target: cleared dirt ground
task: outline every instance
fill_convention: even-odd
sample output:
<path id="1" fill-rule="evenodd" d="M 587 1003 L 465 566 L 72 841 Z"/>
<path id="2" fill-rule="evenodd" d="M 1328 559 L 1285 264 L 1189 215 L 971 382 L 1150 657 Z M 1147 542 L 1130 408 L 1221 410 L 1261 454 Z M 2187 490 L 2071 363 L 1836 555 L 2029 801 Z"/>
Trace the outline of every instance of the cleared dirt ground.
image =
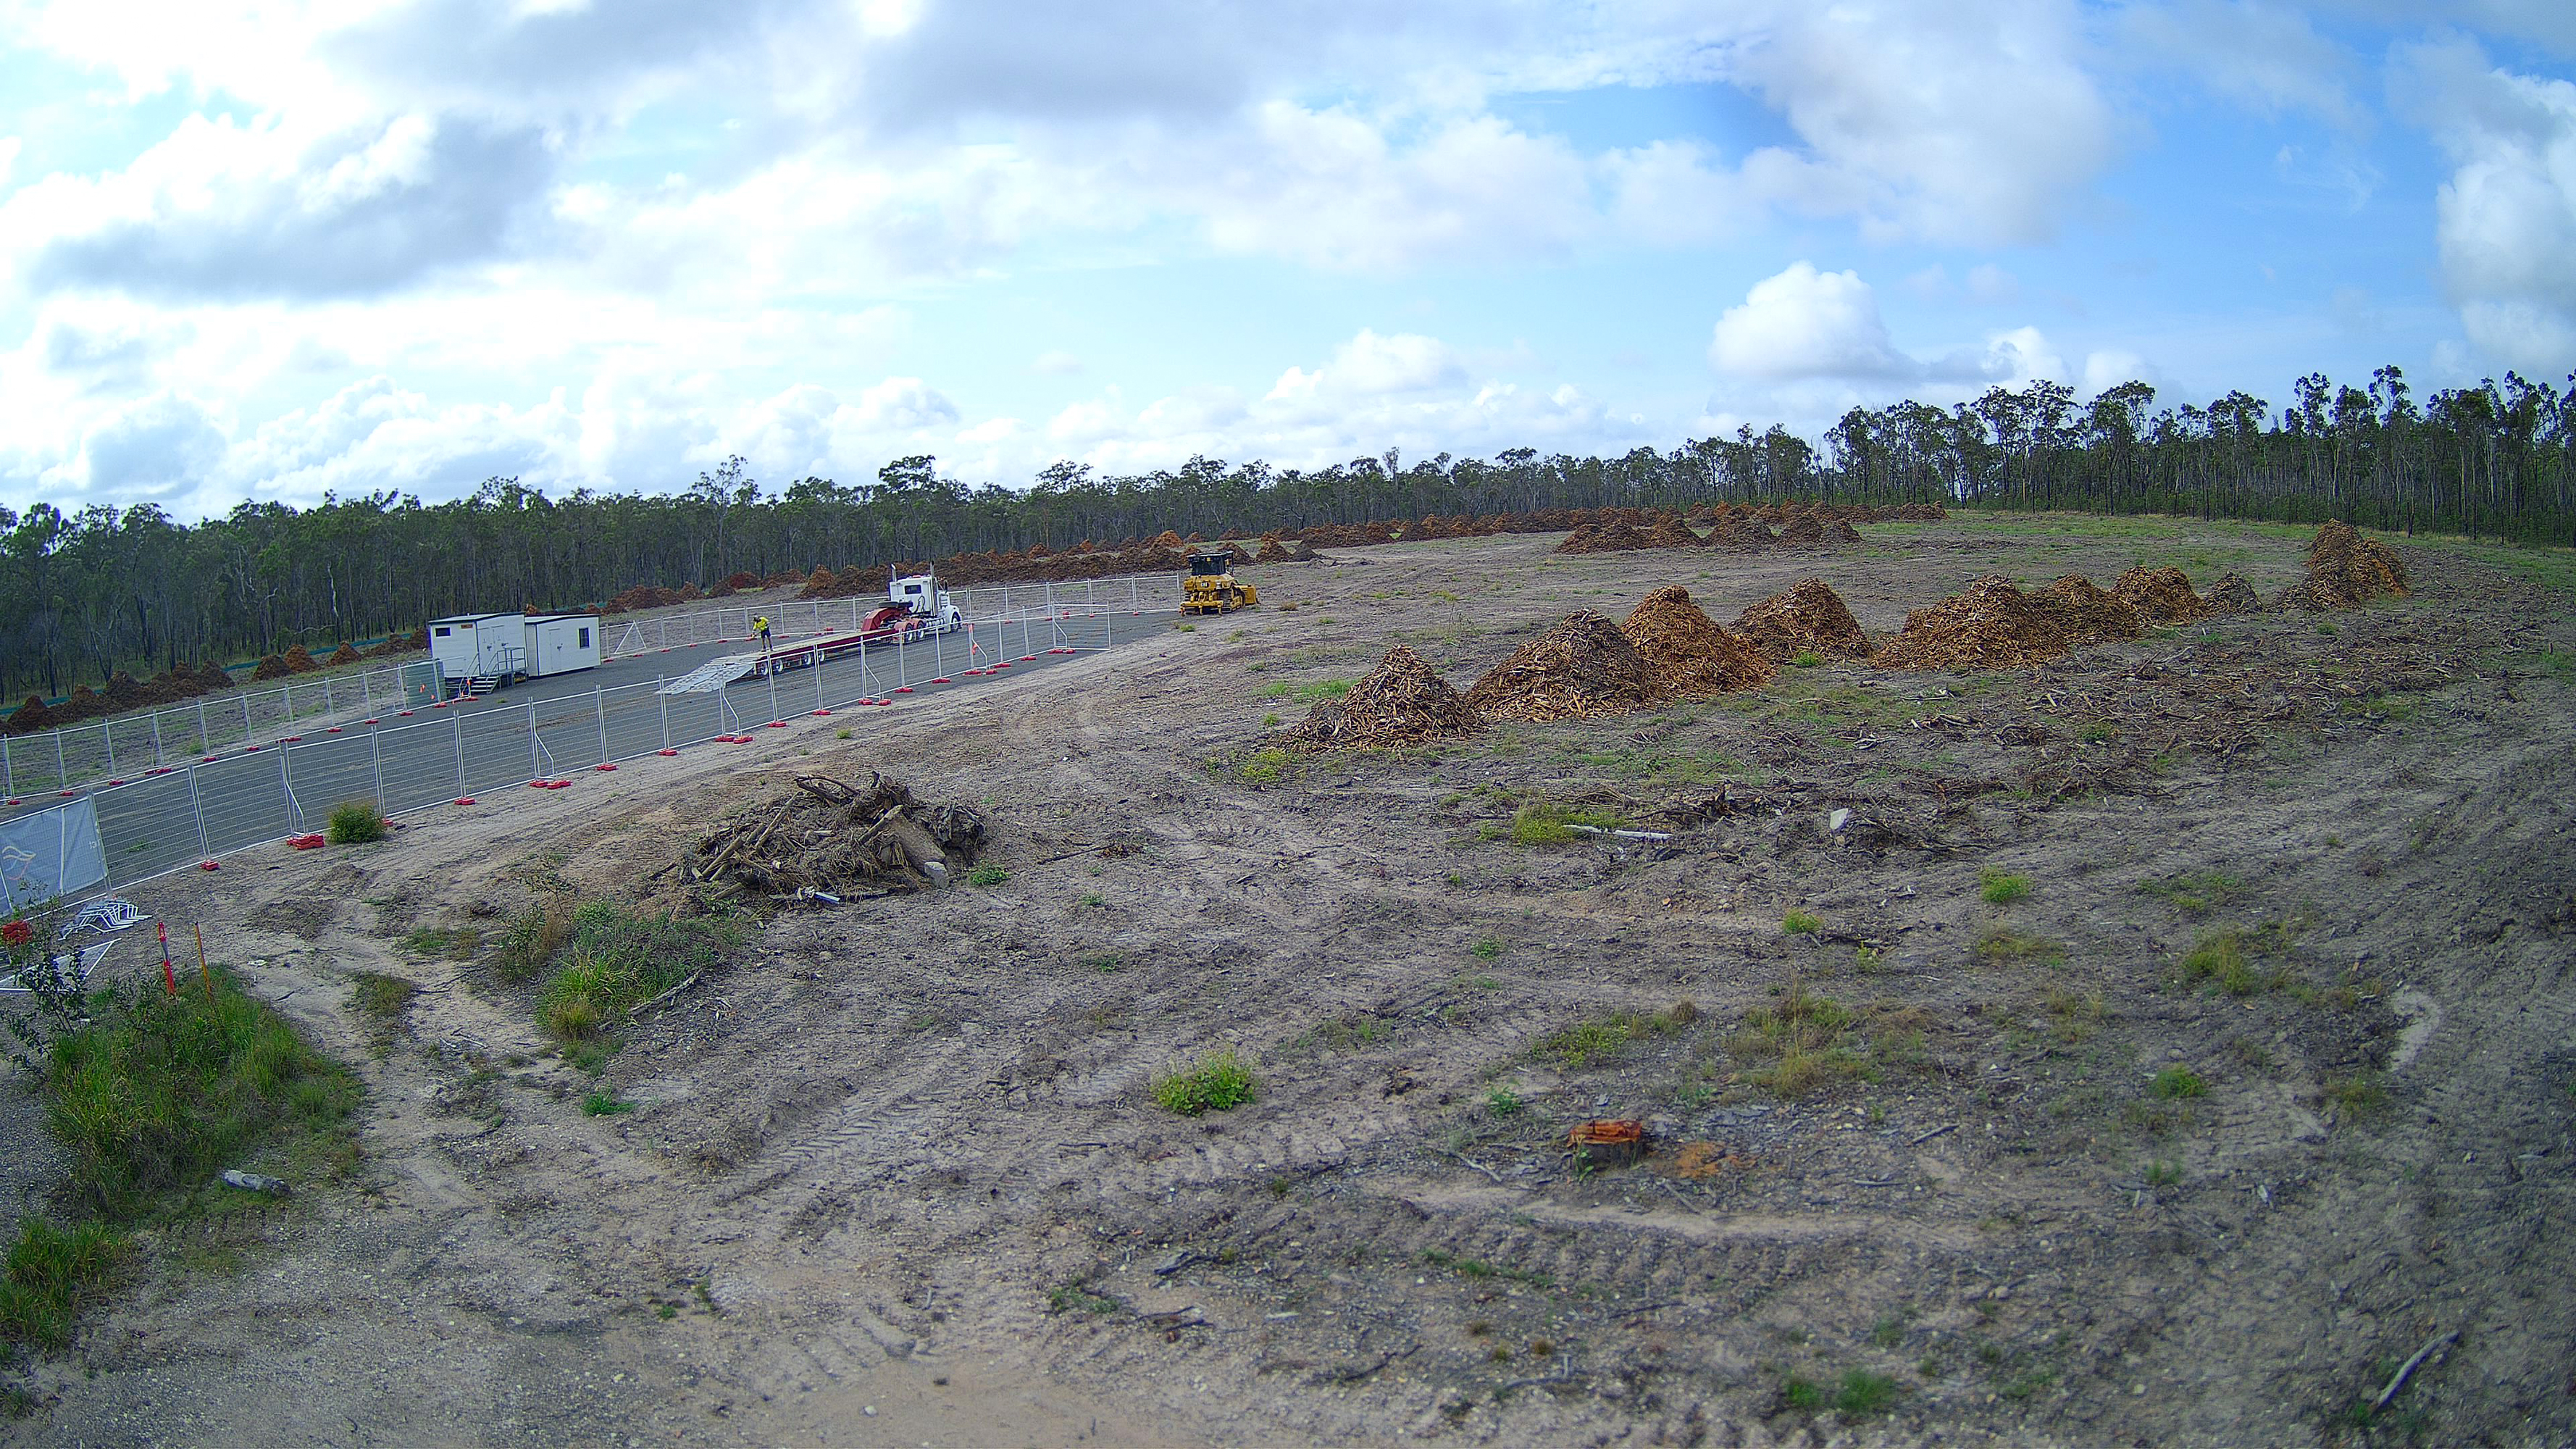
<path id="1" fill-rule="evenodd" d="M 1621 615 L 1651 587 L 1682 583 L 1717 617 L 1818 574 L 1878 633 L 1977 574 L 2108 579 L 2133 562 L 2291 582 L 2306 531 L 2153 520 L 2014 518 L 1866 528 L 1863 555 L 1550 554 L 1553 535 L 1393 545 L 1251 571 L 1266 605 L 967 696 L 835 719 L 413 823 L 381 847 L 252 854 L 134 894 L 209 942 L 371 1086 L 359 1178 L 153 1241 L 152 1265 L 33 1377 L 39 1408 L 1 1433 L 41 1443 L 1341 1444 L 1427 1439 L 1506 1443 L 2563 1444 L 2576 1437 L 2576 1136 L 2576 567 L 2566 556 L 2399 542 L 2416 596 L 2364 611 L 2223 618 L 2017 672 L 1962 676 L 1794 666 L 1763 691 L 1613 720 L 1511 726 L 1424 751 L 1260 760 L 1272 687 L 1354 678 L 1403 641 L 1460 685 L 1575 607 Z M 426 958 L 400 944 L 416 927 L 500 929 L 546 891 L 629 898 L 704 822 L 774 796 L 790 773 L 875 770 L 993 815 L 1007 882 L 779 915 L 591 1079 L 559 1059 L 482 956 Z M 1151 1103 L 1151 1075 L 1226 1044 L 1254 1061 L 1258 1102 L 1190 1121 Z M 1670 839 L 1518 846 L 1504 829 L 1528 797 L 1611 811 Z M 1638 1167 L 1584 1170 L 1561 1147 L 1568 1123 L 1646 1117 L 1656 1148 Z M 423 986 L 391 1034 L 359 1017 L 347 983 L 362 968 Z M 2385 1411 L 2356 1413 L 2419 1347 L 2451 1333 Z M 11 1117 L 15 1183 L 42 1178 L 23 1106 Z M 584 1116 L 594 1085 L 643 1104 L 628 1116 Z M 2028 877 L 2019 899 L 1985 899 L 1997 873 Z"/>

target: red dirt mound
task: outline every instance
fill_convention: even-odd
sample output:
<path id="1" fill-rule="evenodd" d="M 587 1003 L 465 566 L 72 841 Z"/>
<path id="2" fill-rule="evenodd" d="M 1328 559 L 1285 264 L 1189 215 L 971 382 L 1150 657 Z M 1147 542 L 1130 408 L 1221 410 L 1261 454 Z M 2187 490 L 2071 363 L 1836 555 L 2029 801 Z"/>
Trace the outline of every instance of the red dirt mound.
<path id="1" fill-rule="evenodd" d="M 283 656 L 269 655 L 262 659 L 252 673 L 252 679 L 257 683 L 288 677 L 295 672 Z"/>
<path id="2" fill-rule="evenodd" d="M 344 642 L 327 658 L 327 664 L 334 667 L 362 662 L 363 656 L 350 643 Z"/>
<path id="3" fill-rule="evenodd" d="M 1787 546 L 1816 546 L 1824 543 L 1824 528 L 1813 513 L 1801 509 L 1787 513 L 1782 522 L 1779 537 L 1780 543 Z"/>
<path id="4" fill-rule="evenodd" d="M 2383 596 L 2404 596 L 2410 591 L 2404 565 L 2391 548 L 2363 536 L 2346 522 L 2330 521 L 2320 527 L 2307 555 L 2307 579 L 2286 591 L 2282 601 L 2288 606 L 2320 610 L 2354 607 Z"/>
<path id="5" fill-rule="evenodd" d="M 1844 603 L 1820 578 L 1802 580 L 1788 590 L 1747 608 L 1734 623 L 1733 630 L 1769 659 L 1782 662 L 1806 651 L 1830 657 L 1869 658 L 1873 646 Z"/>
<path id="6" fill-rule="evenodd" d="M 298 674 L 312 672 L 322 667 L 301 644 L 293 647 L 284 655 L 284 662 L 291 671 Z"/>
<path id="7" fill-rule="evenodd" d="M 1895 519 L 1902 521 L 1939 521 L 1947 518 L 1946 509 L 1939 504 L 1927 503 L 1909 503 L 1899 506 L 1895 511 Z"/>
<path id="8" fill-rule="evenodd" d="M 2204 599 L 2209 611 L 2219 614 L 2247 614 L 2261 612 L 2261 599 L 2252 585 L 2239 574 L 2229 572 L 2214 582 Z"/>
<path id="9" fill-rule="evenodd" d="M 1878 667 L 1896 669 L 2010 668 L 2041 662 L 2065 653 L 2071 644 L 2053 613 L 2000 576 L 1987 576 L 1934 606 L 1910 611 L 1903 631 L 1875 656 Z"/>
<path id="10" fill-rule="evenodd" d="M 1699 697 L 1757 687 L 1775 676 L 1777 667 L 1754 648 L 1710 619 L 1681 586 L 1667 586 L 1650 593 L 1619 627 L 1640 655 L 1662 671 L 1666 691 L 1674 695 Z"/>
<path id="11" fill-rule="evenodd" d="M 2071 645 L 2083 645 L 2110 639 L 2137 638 L 2144 632 L 2144 623 L 2137 610 L 2119 597 L 2101 589 L 2083 576 L 2069 573 L 2053 582 L 2047 589 L 2029 596 L 2058 626 Z"/>
<path id="12" fill-rule="evenodd" d="M 2180 569 L 2169 566 L 2154 568 L 2139 566 L 2124 571 L 2114 582 L 2113 592 L 2138 612 L 2147 622 L 2162 624 L 2207 618 L 2213 611 L 2210 605 L 2193 592 L 2188 578 Z"/>
<path id="13" fill-rule="evenodd" d="M 1470 734 L 1485 728 L 1485 721 L 1460 694 L 1408 648 L 1398 645 L 1341 700 L 1321 700 L 1307 720 L 1290 733 L 1291 740 L 1308 749 L 1405 746 Z"/>
<path id="14" fill-rule="evenodd" d="M 1853 527 L 1848 519 L 1839 517 L 1823 526 L 1821 541 L 1825 547 L 1838 551 L 1859 549 L 1865 545 L 1865 540 Z"/>
<path id="15" fill-rule="evenodd" d="M 1666 698 L 1661 671 L 1642 657 L 1619 628 L 1597 613 L 1575 612 L 1544 635 L 1521 648 L 1474 684 L 1465 697 L 1466 703 L 1490 717 L 1542 721 L 1621 714 L 1652 706 Z"/>
<path id="16" fill-rule="evenodd" d="M 32 694 L 8 717 L 6 728 L 9 733 L 26 733 L 47 728 L 54 723 L 51 714 L 42 698 Z"/>

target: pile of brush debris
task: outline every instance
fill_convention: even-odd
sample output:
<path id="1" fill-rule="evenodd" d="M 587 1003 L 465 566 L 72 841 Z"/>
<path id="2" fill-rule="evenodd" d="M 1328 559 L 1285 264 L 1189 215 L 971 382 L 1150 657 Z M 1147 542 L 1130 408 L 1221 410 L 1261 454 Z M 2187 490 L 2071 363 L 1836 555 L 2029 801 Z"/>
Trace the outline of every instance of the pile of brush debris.
<path id="1" fill-rule="evenodd" d="M 794 791 L 738 814 L 709 833 L 676 864 L 687 883 L 714 886 L 713 901 L 737 896 L 826 903 L 909 892 L 952 883 L 973 863 L 987 843 L 986 819 L 970 805 L 934 805 L 916 800 L 906 786 L 874 772 L 864 788 L 824 776 L 797 776 Z"/>

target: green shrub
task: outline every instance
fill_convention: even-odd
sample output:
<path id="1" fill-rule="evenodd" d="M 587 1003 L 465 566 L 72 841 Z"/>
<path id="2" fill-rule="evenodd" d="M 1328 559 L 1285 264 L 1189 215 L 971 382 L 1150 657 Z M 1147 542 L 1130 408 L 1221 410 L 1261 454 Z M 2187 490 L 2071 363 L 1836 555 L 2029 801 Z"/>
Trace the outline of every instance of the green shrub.
<path id="1" fill-rule="evenodd" d="M 212 971 L 213 999 L 194 989 L 167 995 L 157 980 L 89 997 L 90 1024 L 53 1041 L 40 1087 L 49 1128 L 66 1149 L 71 1168 L 67 1194 L 81 1209 L 115 1220 L 141 1216 L 159 1194 L 195 1188 L 274 1139 L 333 1139 L 362 1097 L 362 1087 L 349 1072 L 303 1043 L 283 1017 L 241 991 L 226 971 Z"/>
<path id="2" fill-rule="evenodd" d="M 1785 912 L 1781 925 L 1782 933 L 1790 935 L 1812 935 L 1822 930 L 1824 922 L 1818 915 L 1803 910 L 1793 909 Z"/>
<path id="3" fill-rule="evenodd" d="M 0 1276 L 0 1340 L 54 1351 L 69 1345 L 80 1302 L 109 1279 L 128 1246 L 123 1238 L 102 1222 L 86 1222 L 64 1230 L 31 1213 L 22 1218 L 18 1238 L 7 1254 L 5 1276 Z"/>
<path id="4" fill-rule="evenodd" d="M 612 1092 L 601 1090 L 588 1093 L 583 1102 L 582 1109 L 585 1115 L 594 1117 L 627 1113 L 635 1111 L 635 1104 L 618 1098 Z"/>
<path id="5" fill-rule="evenodd" d="M 1471 954 L 1483 960 L 1494 960 L 1506 951 L 1506 944 L 1497 937 L 1487 936 L 1476 941 L 1470 948 Z"/>
<path id="6" fill-rule="evenodd" d="M 1524 1108 L 1525 1102 L 1517 1093 L 1507 1088 L 1497 1087 L 1489 1092 L 1485 1100 L 1485 1106 L 1490 1113 L 1498 1117 L 1509 1117 L 1517 1114 Z"/>
<path id="7" fill-rule="evenodd" d="M 1194 1117 L 1209 1111 L 1224 1111 L 1254 1101 L 1258 1083 L 1250 1068 L 1232 1048 L 1208 1052 L 1189 1067 L 1154 1078 L 1150 1092 L 1159 1105 L 1180 1115 Z"/>
<path id="8" fill-rule="evenodd" d="M 1823 662 L 1822 656 L 1810 651 L 1800 651 L 1788 661 L 1795 668 L 1812 668 L 1820 666 Z"/>
<path id="9" fill-rule="evenodd" d="M 339 845 L 380 841 L 388 834 L 388 821 L 374 801 L 350 800 L 337 805 L 330 811 L 326 829 L 327 838 L 332 844 Z"/>
<path id="10" fill-rule="evenodd" d="M 1989 904 L 2005 904 L 2027 896 L 2031 888 L 2031 879 L 2026 875 L 2001 871 L 1992 867 L 1980 868 L 1980 895 Z"/>
<path id="11" fill-rule="evenodd" d="M 1792 1376 L 1783 1387 L 1783 1400 L 1788 1408 L 1795 1411 L 1812 1413 L 1824 1409 L 1828 1399 L 1828 1392 L 1825 1387 L 1802 1376 Z"/>
<path id="12" fill-rule="evenodd" d="M 965 877 L 967 884 L 978 887 L 992 887 L 1005 883 L 1009 877 L 1007 869 L 997 864 L 987 862 L 970 868 Z"/>

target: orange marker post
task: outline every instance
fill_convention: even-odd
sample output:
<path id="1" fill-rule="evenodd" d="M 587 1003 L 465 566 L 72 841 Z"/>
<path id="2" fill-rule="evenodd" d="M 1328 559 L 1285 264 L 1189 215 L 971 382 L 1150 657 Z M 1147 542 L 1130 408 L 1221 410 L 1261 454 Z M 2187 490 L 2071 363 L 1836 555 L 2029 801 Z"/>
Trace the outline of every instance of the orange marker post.
<path id="1" fill-rule="evenodd" d="M 165 976 L 165 994 L 175 997 L 176 992 L 175 973 L 169 950 L 167 935 L 166 922 L 156 922 L 156 928 L 162 952 Z"/>

